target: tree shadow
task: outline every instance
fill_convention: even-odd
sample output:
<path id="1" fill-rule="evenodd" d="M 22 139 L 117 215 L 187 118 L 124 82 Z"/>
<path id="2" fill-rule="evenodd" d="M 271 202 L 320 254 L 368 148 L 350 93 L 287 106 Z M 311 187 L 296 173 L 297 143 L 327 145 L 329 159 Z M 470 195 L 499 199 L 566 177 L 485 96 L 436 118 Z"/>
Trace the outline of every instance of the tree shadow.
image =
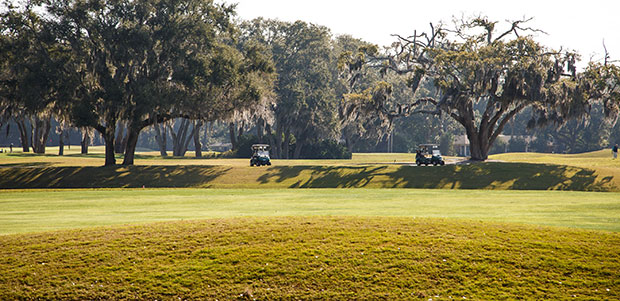
<path id="1" fill-rule="evenodd" d="M 613 182 L 613 176 L 601 177 L 593 170 L 570 166 L 522 163 L 506 163 L 490 162 L 466 165 L 453 165 L 434 168 L 402 167 L 390 175 L 394 181 L 400 183 L 400 187 L 415 188 L 449 188 L 472 189 L 503 189 L 526 190 L 563 190 L 586 191 L 613 191 L 619 189 Z"/>
<path id="2" fill-rule="evenodd" d="M 11 168 L 16 167 L 20 168 L 33 167 L 44 167 L 51 166 L 52 164 L 48 162 L 26 162 L 22 163 L 14 163 L 0 164 L 0 168 Z"/>
<path id="3" fill-rule="evenodd" d="M 274 181 L 277 183 L 281 183 L 287 180 L 298 178 L 298 181 L 287 187 L 290 188 L 356 188 L 365 187 L 372 182 L 375 177 L 384 175 L 385 170 L 389 168 L 385 166 L 343 167 L 298 166 L 285 166 L 281 167 L 272 167 L 268 169 L 266 173 L 259 177 L 258 179 L 261 184 L 265 184 Z"/>
<path id="4" fill-rule="evenodd" d="M 0 188 L 12 189 L 19 188 L 108 188 L 173 187 L 208 187 L 210 182 L 231 170 L 220 166 L 131 166 L 125 167 L 113 166 L 111 167 L 56 167 L 34 168 L 8 168 L 4 170 L 0 169 Z"/>
<path id="5" fill-rule="evenodd" d="M 618 189 L 613 180 L 613 176 L 601 177 L 593 170 L 568 166 L 521 163 L 505 163 L 491 162 L 465 165 L 451 165 L 432 167 L 402 166 L 398 167 L 390 166 L 331 167 L 309 166 L 293 166 L 271 167 L 262 175 L 258 179 L 261 184 L 278 183 L 289 188 L 359 188 L 363 187 L 384 188 L 431 188 L 454 189 L 503 189 L 526 190 L 563 190 L 586 191 L 617 191 Z"/>
<path id="6" fill-rule="evenodd" d="M 23 158 L 40 157 L 69 157 L 74 158 L 78 157 L 83 158 L 89 158 L 104 159 L 106 154 L 100 153 L 95 153 L 83 154 L 79 153 L 67 154 L 60 156 L 57 154 L 52 154 L 50 153 L 42 154 L 17 152 L 15 153 L 10 153 L 6 155 L 9 157 L 19 157 Z M 135 154 L 135 159 L 147 159 L 160 158 L 159 156 L 149 155 Z M 123 154 L 115 154 L 115 158 L 122 160 L 124 156 Z"/>
<path id="7" fill-rule="evenodd" d="M 188 165 L 190 166 L 137 166 L 89 167 L 50 167 L 43 165 L 32 167 L 33 163 L 15 164 L 0 168 L 0 188 L 94 188 L 155 187 L 214 187 L 222 184 L 215 180 L 225 175 L 226 188 L 240 185 L 244 187 L 297 188 L 412 188 L 546 190 L 600 191 L 619 191 L 618 184 L 612 175 L 604 177 L 593 170 L 569 166 L 521 163 L 509 163 L 489 162 L 464 165 L 452 165 L 429 167 L 382 165 L 352 166 L 279 166 L 264 169 L 246 169 L 239 167 Z M 236 179 L 243 174 L 243 184 Z"/>

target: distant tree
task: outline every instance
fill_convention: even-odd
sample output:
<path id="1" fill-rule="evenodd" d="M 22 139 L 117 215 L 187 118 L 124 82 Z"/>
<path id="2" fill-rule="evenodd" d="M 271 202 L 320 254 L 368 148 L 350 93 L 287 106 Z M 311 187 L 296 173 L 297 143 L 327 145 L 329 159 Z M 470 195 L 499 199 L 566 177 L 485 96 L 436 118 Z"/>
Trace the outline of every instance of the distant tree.
<path id="1" fill-rule="evenodd" d="M 413 37 L 399 37 L 392 50 L 386 53 L 370 55 L 366 62 L 380 69 L 383 74 L 394 73 L 406 77 L 408 85 L 414 96 L 408 104 L 389 108 L 392 87 L 386 83 L 381 83 L 372 91 L 367 90 L 349 95 L 349 111 L 373 112 L 388 120 L 416 113 L 424 113 L 449 116 L 462 126 L 470 142 L 471 160 L 486 160 L 491 146 L 506 125 L 516 114 L 529 107 L 534 108 L 533 127 L 551 122 L 562 123 L 574 116 L 581 116 L 587 113 L 588 97 L 578 83 L 575 64 L 578 56 L 574 53 L 555 51 L 548 49 L 522 33 L 533 30 L 524 25 L 527 20 L 513 21 L 505 31 L 497 31 L 497 23 L 479 17 L 459 23 L 454 29 L 447 30 L 444 26 L 432 27 L 429 33 L 414 32 Z M 417 92 L 425 81 L 431 81 L 439 94 L 428 96 Z"/>
<path id="2" fill-rule="evenodd" d="M 265 126 L 270 134 L 275 157 L 287 158 L 291 155 L 295 158 L 299 157 L 304 146 L 317 138 L 329 138 L 334 139 L 338 133 L 338 99 L 335 92 L 336 79 L 336 59 L 334 55 L 330 32 L 327 28 L 299 21 L 290 23 L 272 20 L 256 19 L 243 25 L 246 37 L 250 38 L 267 47 L 272 54 L 278 76 L 275 87 L 276 97 L 276 104 L 274 109 L 275 123 L 275 130 L 271 131 L 272 125 Z M 295 140 L 295 148 L 292 152 L 289 148 Z"/>

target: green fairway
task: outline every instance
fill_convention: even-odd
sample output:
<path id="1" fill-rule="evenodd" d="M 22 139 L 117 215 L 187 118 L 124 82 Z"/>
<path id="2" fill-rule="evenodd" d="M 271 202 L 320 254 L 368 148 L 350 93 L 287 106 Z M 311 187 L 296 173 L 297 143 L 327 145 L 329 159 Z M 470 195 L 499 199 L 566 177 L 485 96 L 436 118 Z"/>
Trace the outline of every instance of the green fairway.
<path id="1" fill-rule="evenodd" d="M 126 189 L 122 190 L 50 190 L 0 191 L 0 232 L 4 234 L 131 223 L 144 223 L 157 221 L 250 216 L 402 216 L 453 218 L 522 223 L 620 231 L 620 193 L 530 191 L 444 190 L 390 189 L 299 189 L 293 190 L 271 189 Z"/>
<path id="2" fill-rule="evenodd" d="M 16 151 L 12 153 L 0 153 L 0 167 L 67 167 L 102 166 L 104 162 L 104 150 L 103 146 L 90 147 L 88 155 L 80 154 L 80 146 L 74 146 L 69 150 L 65 148 L 65 156 L 58 156 L 58 147 L 48 147 L 44 155 Z M 415 154 L 405 153 L 355 153 L 351 159 L 333 159 L 329 160 L 321 159 L 272 159 L 274 165 L 285 166 L 349 166 L 373 164 L 398 164 L 402 163 L 411 164 L 415 163 Z M 195 158 L 193 152 L 187 152 L 185 157 L 161 157 L 158 152 L 150 151 L 136 152 L 135 165 L 177 166 L 182 165 L 237 166 L 249 166 L 249 158 L 215 158 L 218 154 L 210 152 L 203 152 L 204 158 Z M 117 155 L 118 164 L 122 162 L 123 155 Z M 454 157 L 447 160 L 456 160 Z"/>

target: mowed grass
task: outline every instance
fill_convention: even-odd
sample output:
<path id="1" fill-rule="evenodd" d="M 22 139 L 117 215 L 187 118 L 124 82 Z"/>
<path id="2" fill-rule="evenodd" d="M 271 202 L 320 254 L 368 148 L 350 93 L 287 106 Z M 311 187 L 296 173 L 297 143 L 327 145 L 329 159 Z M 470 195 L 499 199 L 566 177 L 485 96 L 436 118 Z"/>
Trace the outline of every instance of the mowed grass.
<path id="1" fill-rule="evenodd" d="M 104 162 L 104 146 L 89 147 L 89 154 L 84 155 L 80 154 L 80 146 L 73 146 L 70 150 L 65 148 L 65 156 L 58 156 L 58 147 L 46 147 L 46 154 L 23 153 L 15 148 L 13 153 L 0 153 L 0 167 L 65 167 L 88 166 L 102 166 Z M 377 164 L 415 164 L 415 154 L 403 153 L 354 153 L 352 159 L 339 160 L 309 159 L 272 159 L 274 165 L 285 166 L 337 166 Z M 210 152 L 203 152 L 204 158 L 194 158 L 194 152 L 187 152 L 185 157 L 161 157 L 158 151 L 140 151 L 136 153 L 135 165 L 142 165 L 172 166 L 183 165 L 235 166 L 249 166 L 249 158 L 212 158 L 218 154 Z M 116 155 L 117 163 L 122 163 L 123 155 Z"/>
<path id="2" fill-rule="evenodd" d="M 517 162 L 543 164 L 549 164 L 575 166 L 587 168 L 593 168 L 597 169 L 602 168 L 611 168 L 620 169 L 620 160 L 618 159 L 613 160 L 610 148 L 586 153 L 570 154 L 529 153 L 512 153 L 498 154 L 489 156 L 489 159 L 510 162 Z"/>
<path id="3" fill-rule="evenodd" d="M 572 165 L 559 165 L 552 161 L 530 162 L 531 158 L 506 158 L 510 163 L 496 162 L 438 167 L 408 167 L 409 154 L 356 154 L 352 160 L 276 160 L 271 168 L 247 168 L 247 159 L 215 159 L 161 158 L 149 153 L 141 153 L 134 167 L 97 167 L 103 163 L 102 154 L 57 156 L 52 155 L 0 154 L 0 188 L 148 187 L 135 189 L 0 190 L 0 246 L 0 300 L 23 299 L 145 299 L 149 300 L 216 299 L 481 299 L 614 300 L 620 298 L 620 192 L 532 191 L 517 189 L 619 191 L 617 167 L 604 161 L 593 169 Z M 230 189 L 153 189 L 149 187 L 194 187 Z M 337 189 L 284 189 L 280 188 L 319 188 L 341 187 Z M 406 187 L 453 189 L 392 189 Z"/>
<path id="4" fill-rule="evenodd" d="M 0 191 L 0 234 L 7 234 L 110 225 L 178 220 L 239 217 L 248 216 L 381 216 L 452 218 L 501 222 L 508 222 L 616 231 L 620 231 L 620 193 L 571 192 L 553 191 L 522 191 L 379 189 L 123 189 L 111 190 L 50 190 Z"/>
<path id="5" fill-rule="evenodd" d="M 606 156 L 603 151 L 572 156 L 569 161 L 564 155 L 543 155 L 530 153 L 497 155 L 491 158 L 503 162 L 494 162 L 422 167 L 413 166 L 413 156 L 409 154 L 354 154 L 352 160 L 273 160 L 272 167 L 249 167 L 248 159 L 220 159 L 162 158 L 151 153 L 139 153 L 135 166 L 101 167 L 104 155 L 95 153 L 90 155 L 70 154 L 66 156 L 24 154 L 20 153 L 0 154 L 0 188 L 22 189 L 27 188 L 109 188 L 154 187 L 248 188 L 426 188 L 459 189 L 611 191 L 620 192 L 620 164 Z M 583 164 L 590 160 L 592 164 Z M 582 162 L 575 165 L 570 162 Z"/>
<path id="6" fill-rule="evenodd" d="M 620 238 L 618 233 L 436 219 L 369 217 L 290 217 L 286 218 L 244 218 L 162 223 L 136 226 L 112 227 L 21 235 L 0 236 L 0 299 L 70 299 L 79 300 L 112 299 L 169 300 L 225 299 L 381 299 L 396 300 L 419 299 L 429 300 L 469 299 L 478 300 L 523 299 L 565 300 L 570 299 L 615 300 L 620 298 Z"/>

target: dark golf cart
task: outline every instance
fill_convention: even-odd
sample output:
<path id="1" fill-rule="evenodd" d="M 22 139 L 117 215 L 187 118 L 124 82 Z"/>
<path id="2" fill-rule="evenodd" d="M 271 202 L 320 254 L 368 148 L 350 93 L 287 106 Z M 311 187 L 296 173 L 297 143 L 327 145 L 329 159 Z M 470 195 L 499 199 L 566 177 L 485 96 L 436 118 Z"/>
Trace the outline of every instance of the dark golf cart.
<path id="1" fill-rule="evenodd" d="M 250 166 L 258 166 L 265 165 L 269 166 L 271 165 L 269 153 L 270 145 L 266 144 L 254 144 L 251 146 L 252 152 L 252 156 L 250 160 Z"/>
<path id="2" fill-rule="evenodd" d="M 441 155 L 438 145 L 434 144 L 421 144 L 416 152 L 416 165 L 420 166 L 421 165 L 429 165 L 431 164 L 435 166 L 438 165 L 444 165 L 445 161 Z"/>

